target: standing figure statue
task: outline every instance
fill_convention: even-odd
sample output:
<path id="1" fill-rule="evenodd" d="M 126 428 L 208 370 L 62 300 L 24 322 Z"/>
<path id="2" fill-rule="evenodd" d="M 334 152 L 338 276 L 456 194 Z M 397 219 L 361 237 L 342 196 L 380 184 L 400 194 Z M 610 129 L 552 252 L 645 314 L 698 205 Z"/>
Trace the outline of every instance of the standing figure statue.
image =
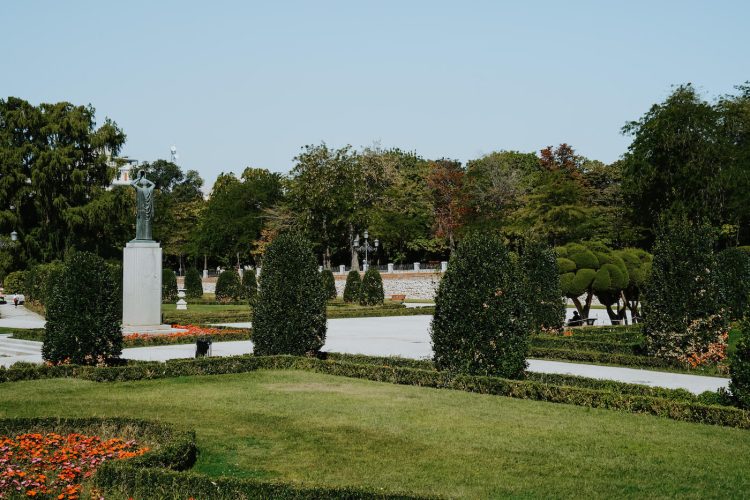
<path id="1" fill-rule="evenodd" d="M 154 215 L 154 190 L 155 184 L 146 178 L 144 170 L 140 170 L 136 179 L 130 183 L 136 190 L 136 205 L 137 209 L 136 226 L 136 240 L 143 240 L 152 241 L 152 226 Z"/>

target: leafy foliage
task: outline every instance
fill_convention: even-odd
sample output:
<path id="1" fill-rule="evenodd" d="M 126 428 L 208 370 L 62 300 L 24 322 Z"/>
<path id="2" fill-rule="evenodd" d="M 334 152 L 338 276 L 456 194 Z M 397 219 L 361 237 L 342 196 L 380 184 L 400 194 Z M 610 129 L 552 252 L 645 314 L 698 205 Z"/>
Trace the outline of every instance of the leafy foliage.
<path id="1" fill-rule="evenodd" d="M 365 273 L 360 287 L 359 298 L 360 305 L 366 305 L 370 306 L 383 304 L 384 300 L 384 294 L 382 278 L 379 271 L 374 268 L 369 268 Z"/>
<path id="2" fill-rule="evenodd" d="M 321 273 L 321 283 L 325 294 L 327 299 L 330 300 L 337 298 L 337 292 L 335 284 L 335 279 L 333 274 L 330 269 L 324 269 Z"/>
<path id="3" fill-rule="evenodd" d="M 547 245 L 537 240 L 528 240 L 525 244 L 519 260 L 519 264 L 523 279 L 523 289 L 527 296 L 527 303 L 529 307 L 531 326 L 532 331 L 547 330 L 561 330 L 563 325 L 565 309 L 556 260 L 555 252 Z"/>
<path id="4" fill-rule="evenodd" d="M 650 278 L 644 291 L 643 308 L 646 345 L 650 354 L 663 358 L 683 359 L 694 354 L 701 355 L 708 352 L 712 344 L 726 342 L 721 336 L 726 333 L 726 323 L 722 317 L 720 286 L 714 249 L 715 237 L 711 228 L 704 224 L 690 222 L 684 217 L 663 219 L 658 230 Z"/>
<path id="5" fill-rule="evenodd" d="M 58 281 L 48 299 L 46 310 L 46 333 L 42 351 L 44 360 L 54 363 L 70 362 L 76 364 L 102 364 L 111 358 L 119 356 L 122 350 L 122 335 L 120 325 L 121 316 L 118 310 L 117 288 L 112 279 L 111 271 L 102 258 L 87 252 L 71 252 L 67 257 Z"/>
<path id="6" fill-rule="evenodd" d="M 49 264 L 41 264 L 31 267 L 24 275 L 25 281 L 23 287 L 27 302 L 33 302 L 45 305 L 52 291 L 53 285 L 59 280 L 63 267 L 61 262 L 57 261 Z"/>
<path id="7" fill-rule="evenodd" d="M 14 271 L 5 276 L 4 281 L 3 279 L 4 291 L 7 293 L 24 293 L 24 288 L 26 281 L 26 271 Z"/>
<path id="8" fill-rule="evenodd" d="M 480 375 L 491 375 L 515 378 L 522 376 L 526 365 L 530 328 L 530 321 L 520 274 L 501 240 L 494 236 L 474 232 L 460 243 L 437 290 L 435 315 L 432 322 L 431 333 L 436 367 L 441 370 Z"/>
<path id="9" fill-rule="evenodd" d="M 176 274 L 170 269 L 162 269 L 162 302 L 167 303 L 171 303 L 176 301 L 178 292 Z"/>
<path id="10" fill-rule="evenodd" d="M 730 390 L 733 396 L 740 406 L 746 408 L 750 408 L 750 320 L 745 319 L 738 325 L 741 335 L 735 351 L 732 355 L 730 361 Z"/>
<path id="11" fill-rule="evenodd" d="M 729 319 L 734 320 L 742 318 L 748 311 L 748 300 L 750 296 L 750 254 L 738 248 L 728 248 L 716 254 L 718 279 L 722 296 L 722 302 L 728 313 Z"/>
<path id="12" fill-rule="evenodd" d="M 186 298 L 199 298 L 203 296 L 202 276 L 199 270 L 193 267 L 189 267 L 186 272 L 185 280 Z"/>
<path id="13" fill-rule="evenodd" d="M 238 302 L 244 295 L 244 291 L 238 274 L 234 269 L 222 271 L 217 279 L 215 290 L 215 297 L 218 302 Z"/>
<path id="14" fill-rule="evenodd" d="M 357 301 L 360 295 L 360 290 L 362 282 L 361 277 L 358 271 L 353 270 L 348 273 L 343 294 L 343 300 L 350 303 Z"/>
<path id="15" fill-rule="evenodd" d="M 278 236 L 269 246 L 264 257 L 264 263 L 260 279 L 260 287 L 256 304 L 253 310 L 253 329 L 254 351 L 258 355 L 281 354 L 303 355 L 319 351 L 325 342 L 326 330 L 326 297 L 321 286 L 317 263 L 312 251 L 310 243 L 297 233 L 285 233 Z"/>

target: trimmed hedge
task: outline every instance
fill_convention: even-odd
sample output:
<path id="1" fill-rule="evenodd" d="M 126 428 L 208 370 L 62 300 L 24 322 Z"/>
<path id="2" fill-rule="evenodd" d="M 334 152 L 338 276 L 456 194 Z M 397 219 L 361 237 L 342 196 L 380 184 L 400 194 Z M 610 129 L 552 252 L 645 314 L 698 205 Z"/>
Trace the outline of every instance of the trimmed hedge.
<path id="1" fill-rule="evenodd" d="M 187 298 L 192 299 L 201 298 L 203 294 L 202 277 L 200 271 L 192 267 L 187 270 L 184 283 Z"/>
<path id="2" fill-rule="evenodd" d="M 607 353 L 613 353 L 634 355 L 638 355 L 642 348 L 641 343 L 627 343 L 615 341 L 579 339 L 568 337 L 555 337 L 538 335 L 531 338 L 531 346 L 534 348 L 545 348 L 592 351 Z"/>
<path id="3" fill-rule="evenodd" d="M 240 356 L 224 358 L 207 358 L 176 360 L 165 363 L 147 363 L 120 367 L 30 366 L 0 370 L 0 382 L 69 376 L 100 382 L 145 380 L 169 377 L 242 373 L 263 369 L 289 369 L 306 370 L 338 376 L 365 379 L 380 382 L 457 390 L 502 396 L 622 411 L 639 414 L 649 414 L 684 421 L 750 429 L 750 411 L 732 407 L 673 398 L 655 397 L 647 393 L 648 389 L 643 387 L 644 395 L 612 392 L 622 384 L 606 383 L 609 388 L 595 387 L 596 382 L 589 382 L 595 388 L 554 385 L 535 380 L 514 380 L 485 376 L 459 375 L 427 369 L 377 364 L 382 358 L 374 358 L 375 364 L 362 362 L 367 357 L 359 357 L 358 363 L 291 356 Z M 546 376 L 548 380 L 566 381 L 564 376 Z M 404 363 L 422 363 L 404 359 Z"/>
<path id="4" fill-rule="evenodd" d="M 233 270 L 228 270 L 222 271 L 217 279 L 215 290 L 215 297 L 217 301 L 221 303 L 236 302 L 242 298 L 243 294 L 240 278 L 237 272 Z"/>
<path id="5" fill-rule="evenodd" d="M 251 306 L 255 303 L 258 293 L 258 286 L 254 269 L 250 269 L 243 272 L 241 283 L 243 293 L 242 298 L 246 299 Z"/>
<path id="6" fill-rule="evenodd" d="M 532 331 L 545 330 L 551 330 L 558 331 L 562 329 L 565 316 L 565 308 L 556 259 L 555 251 L 543 242 L 530 239 L 526 241 L 519 259 L 519 265 L 523 280 L 524 292 L 527 296 L 527 302 L 529 306 Z"/>
<path id="7" fill-rule="evenodd" d="M 348 273 L 343 294 L 343 300 L 350 303 L 356 301 L 359 297 L 361 284 L 362 282 L 359 272 L 354 270 L 352 270 Z"/>
<path id="8" fill-rule="evenodd" d="M 12 294 L 18 293 L 25 294 L 24 288 L 26 281 L 26 271 L 15 271 L 6 275 L 3 281 L 3 285 L 5 293 Z"/>
<path id="9" fill-rule="evenodd" d="M 337 292 L 335 284 L 335 277 L 330 269 L 325 269 L 320 273 L 321 281 L 321 285 L 328 300 L 332 300 L 337 298 Z"/>
<path id="10" fill-rule="evenodd" d="M 731 377 L 730 386 L 730 390 L 740 406 L 750 409 L 750 319 L 745 319 L 740 323 L 739 328 L 741 335 L 735 350 L 730 359 L 730 373 Z"/>
<path id="11" fill-rule="evenodd" d="M 178 292 L 176 274 L 170 269 L 162 269 L 162 303 L 172 303 L 176 301 Z"/>
<path id="12" fill-rule="evenodd" d="M 552 359 L 556 359 L 570 361 L 575 361 L 605 364 L 651 368 L 680 368 L 684 369 L 685 365 L 679 362 L 668 359 L 644 356 L 640 356 L 625 354 L 563 349 L 536 347 L 532 347 L 529 352 L 529 358 Z"/>
<path id="13" fill-rule="evenodd" d="M 295 232 L 280 234 L 268 247 L 264 255 L 259 294 L 253 311 L 254 351 L 261 355 L 286 354 L 303 355 L 318 352 L 325 342 L 327 328 L 326 315 L 326 297 L 321 286 L 317 263 L 310 242 Z"/>
<path id="14" fill-rule="evenodd" d="M 384 301 L 384 294 L 382 278 L 379 271 L 374 268 L 370 268 L 365 273 L 360 287 L 359 300 L 359 305 L 366 306 L 381 305 Z"/>

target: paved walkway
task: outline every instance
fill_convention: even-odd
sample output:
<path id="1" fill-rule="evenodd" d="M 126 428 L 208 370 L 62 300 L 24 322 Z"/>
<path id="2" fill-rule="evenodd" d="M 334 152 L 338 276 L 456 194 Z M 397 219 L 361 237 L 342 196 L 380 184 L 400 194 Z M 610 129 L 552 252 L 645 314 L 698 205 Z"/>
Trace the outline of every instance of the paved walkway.
<path id="1" fill-rule="evenodd" d="M 42 316 L 27 309 L 23 306 L 15 306 L 11 303 L 0 305 L 0 327 L 27 329 L 31 329 L 44 328 L 45 320 Z"/>
<path id="2" fill-rule="evenodd" d="M 327 351 L 378 356 L 398 356 L 415 359 L 426 359 L 432 356 L 429 328 L 431 316 L 413 316 L 343 319 L 333 319 L 328 322 L 327 340 L 323 349 Z M 531 359 L 529 363 L 529 370 L 535 372 L 565 374 L 669 388 L 682 388 L 697 394 L 706 391 L 712 391 L 728 386 L 728 379 L 722 378 L 616 367 Z M 128 359 L 163 361 L 170 359 L 193 357 L 195 353 L 195 345 L 189 344 L 132 348 L 124 349 L 123 356 Z M 252 353 L 252 341 L 214 342 L 211 355 L 218 356 L 227 356 Z M 41 362 L 41 343 L 30 342 L 23 347 L 36 344 L 39 354 L 7 357 L 0 357 L 0 365 L 8 366 L 17 361 Z M 249 327 L 251 323 L 231 323 L 226 326 Z M 0 354 L 3 347 L 3 338 L 0 338 Z"/>

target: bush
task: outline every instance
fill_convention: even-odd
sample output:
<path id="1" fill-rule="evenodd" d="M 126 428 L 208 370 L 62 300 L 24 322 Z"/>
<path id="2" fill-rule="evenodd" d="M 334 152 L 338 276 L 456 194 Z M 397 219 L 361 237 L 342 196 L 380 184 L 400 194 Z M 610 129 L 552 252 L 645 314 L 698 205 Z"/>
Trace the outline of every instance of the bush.
<path id="1" fill-rule="evenodd" d="M 323 287 L 324 293 L 327 299 L 330 300 L 336 299 L 337 295 L 337 292 L 335 284 L 335 279 L 332 271 L 328 269 L 324 269 L 320 274 L 321 282 L 321 286 Z"/>
<path id="2" fill-rule="evenodd" d="M 343 301 L 350 303 L 354 302 L 359 299 L 361 283 L 361 279 L 360 275 L 358 271 L 353 270 L 348 273 L 343 294 Z"/>
<path id="3" fill-rule="evenodd" d="M 713 249 L 715 240 L 711 228 L 706 225 L 691 223 L 684 218 L 662 219 L 658 228 L 652 263 L 651 274 L 644 291 L 643 306 L 646 347 L 649 353 L 658 357 L 680 360 L 685 363 L 701 362 L 721 345 L 726 345 L 727 324 L 721 313 L 721 297 Z"/>
<path id="4" fill-rule="evenodd" d="M 363 280 L 360 286 L 359 303 L 364 306 L 370 305 L 380 305 L 384 303 L 384 295 L 382 278 L 378 270 L 373 268 L 370 268 L 365 272 Z"/>
<path id="5" fill-rule="evenodd" d="M 253 330 L 254 352 L 261 355 L 276 354 L 287 354 L 302 355 L 319 351 L 325 342 L 326 330 L 326 298 L 322 289 L 316 260 L 309 242 L 297 233 L 286 233 L 277 237 L 268 247 L 264 256 L 263 269 L 260 279 L 260 287 L 256 304 L 253 310 Z"/>
<path id="6" fill-rule="evenodd" d="M 737 248 L 728 248 L 717 254 L 717 271 L 722 297 L 722 305 L 727 309 L 730 320 L 737 320 L 743 317 L 747 311 L 748 299 L 750 295 L 750 254 Z"/>
<path id="7" fill-rule="evenodd" d="M 730 390 L 738 405 L 745 408 L 750 408 L 750 319 L 745 319 L 740 323 L 739 328 L 741 335 L 735 350 L 730 359 Z"/>
<path id="8" fill-rule="evenodd" d="M 113 294 L 115 298 L 118 317 L 122 318 L 123 306 L 123 293 L 122 289 L 123 279 L 123 270 L 121 262 L 109 262 L 107 264 L 112 281 L 115 287 Z"/>
<path id="9" fill-rule="evenodd" d="M 15 293 L 25 294 L 24 286 L 26 281 L 26 271 L 15 271 L 6 275 L 3 282 L 4 288 L 5 293 L 17 294 Z"/>
<path id="10" fill-rule="evenodd" d="M 252 306 L 255 302 L 257 298 L 258 289 L 256 280 L 255 269 L 245 270 L 243 274 L 242 281 L 242 285 L 243 297 L 248 300 L 249 304 Z"/>
<path id="11" fill-rule="evenodd" d="M 216 300 L 223 303 L 236 302 L 243 296 L 243 292 L 239 276 L 235 270 L 226 270 L 221 272 L 217 280 L 215 291 Z"/>
<path id="12" fill-rule="evenodd" d="M 176 301 L 178 292 L 177 285 L 176 275 L 171 269 L 162 269 L 162 302 L 167 303 L 171 303 Z"/>
<path id="13" fill-rule="evenodd" d="M 523 275 L 523 287 L 527 297 L 527 301 L 530 311 L 531 331 L 550 330 L 558 331 L 562 329 L 565 316 L 565 309 L 555 253 L 550 247 L 540 241 L 527 241 L 520 256 L 519 264 Z"/>
<path id="14" fill-rule="evenodd" d="M 118 357 L 122 350 L 121 316 L 118 311 L 117 287 L 113 281 L 110 269 L 102 259 L 94 254 L 86 252 L 73 252 L 68 255 L 58 282 L 50 295 L 46 309 L 47 322 L 45 339 L 42 350 L 43 358 L 48 361 L 58 363 L 69 361 L 76 364 L 102 364 L 111 358 Z"/>
<path id="15" fill-rule="evenodd" d="M 189 268 L 186 273 L 185 280 L 186 298 L 200 298 L 203 296 L 203 292 L 202 279 L 200 271 L 194 268 Z"/>
<path id="16" fill-rule="evenodd" d="M 451 257 L 450 264 L 438 287 L 435 310 L 431 331 L 436 366 L 439 370 L 516 378 L 521 377 L 526 366 L 529 338 L 529 318 L 518 270 L 501 240 L 494 236 L 475 233 L 464 239 Z"/>
<path id="17" fill-rule="evenodd" d="M 57 261 L 51 263 L 35 265 L 25 273 L 24 279 L 25 279 L 23 288 L 26 301 L 44 305 L 47 301 L 52 291 L 52 287 L 59 279 L 63 266 L 61 262 Z"/>

